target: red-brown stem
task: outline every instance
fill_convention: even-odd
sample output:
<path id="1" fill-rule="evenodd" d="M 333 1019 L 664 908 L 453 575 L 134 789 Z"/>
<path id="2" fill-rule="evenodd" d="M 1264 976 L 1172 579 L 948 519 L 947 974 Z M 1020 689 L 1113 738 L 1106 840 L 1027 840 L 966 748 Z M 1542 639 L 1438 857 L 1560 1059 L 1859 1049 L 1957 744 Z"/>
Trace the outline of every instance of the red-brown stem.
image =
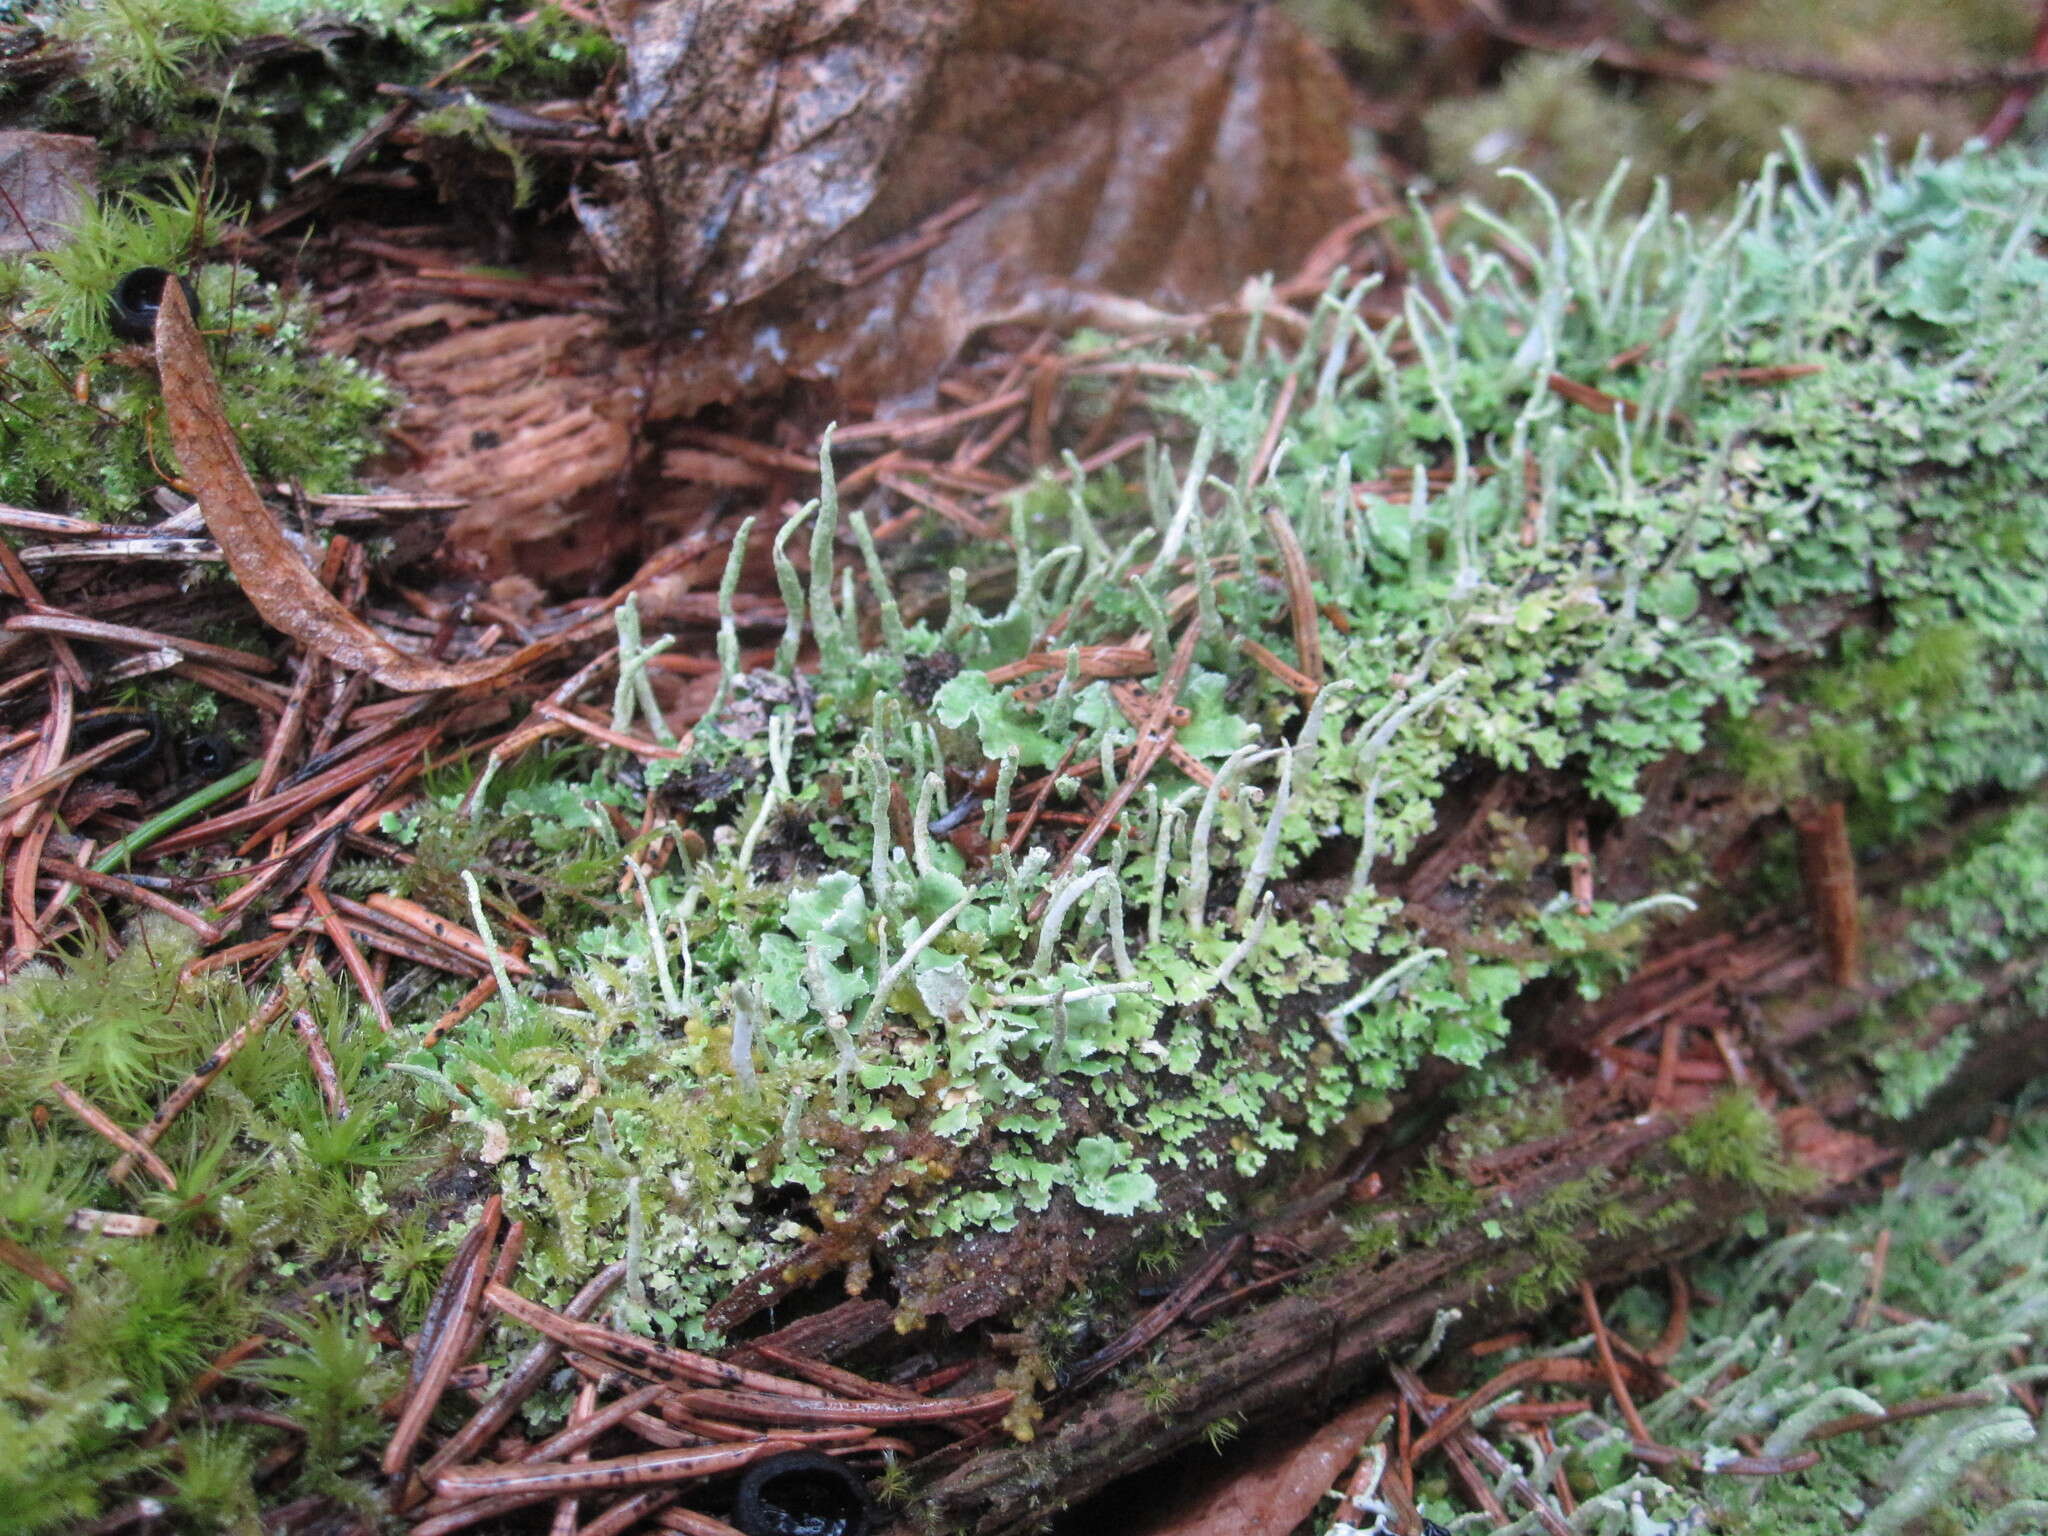
<path id="1" fill-rule="evenodd" d="M 470 1341 L 470 1326 L 478 1311 L 487 1278 L 485 1257 L 496 1234 L 503 1205 L 499 1196 L 491 1196 L 475 1229 L 483 1239 L 459 1278 L 450 1310 L 415 1389 L 409 1399 L 380 1466 L 386 1477 L 399 1477 L 408 1469 L 416 1443 Z"/>
<path id="2" fill-rule="evenodd" d="M 82 1097 L 61 1080 L 52 1080 L 48 1089 L 71 1113 L 104 1139 L 123 1151 L 124 1157 L 141 1161 L 147 1170 L 168 1190 L 175 1191 L 178 1183 L 170 1170 L 147 1144 L 115 1123 L 110 1117 Z"/>
<path id="3" fill-rule="evenodd" d="M 510 1372 L 502 1386 L 441 1449 L 422 1466 L 420 1475 L 430 1483 L 434 1475 L 449 1465 L 469 1459 L 497 1434 L 554 1368 L 562 1353 L 558 1342 L 545 1335 Z M 580 1320 L 595 1310 L 626 1272 L 623 1261 L 607 1267 L 585 1284 L 563 1311 L 570 1320 Z"/>

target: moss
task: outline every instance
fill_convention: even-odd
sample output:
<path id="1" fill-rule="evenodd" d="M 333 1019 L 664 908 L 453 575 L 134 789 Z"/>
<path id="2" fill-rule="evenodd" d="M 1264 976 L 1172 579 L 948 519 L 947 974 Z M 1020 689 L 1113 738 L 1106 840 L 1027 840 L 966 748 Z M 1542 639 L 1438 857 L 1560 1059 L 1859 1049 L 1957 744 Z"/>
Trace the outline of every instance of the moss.
<path id="1" fill-rule="evenodd" d="M 463 82 L 518 100 L 580 93 L 595 85 L 616 54 L 606 34 L 549 6 L 537 10 L 490 0 L 34 0 L 21 11 L 69 60 L 15 109 L 36 126 L 89 134 L 122 151 L 108 169 L 123 188 L 144 191 L 200 158 L 248 198 L 268 206 L 297 166 L 345 151 L 389 106 L 374 91 L 379 82 L 418 86 L 473 52 Z"/>
<path id="2" fill-rule="evenodd" d="M 1808 1193 L 1816 1184 L 1813 1172 L 1787 1157 L 1775 1120 L 1749 1088 L 1731 1088 L 1718 1095 L 1706 1108 L 1695 1114 L 1667 1145 L 1682 1165 L 1696 1174 L 1737 1183 L 1764 1197 Z"/>
<path id="3" fill-rule="evenodd" d="M 187 181 L 163 196 L 123 195 L 96 206 L 68 243 L 43 255 L 0 261 L 0 307 L 12 335 L 0 370 L 0 499 L 117 519 L 132 518 L 174 464 L 161 440 L 158 391 L 146 357 L 116 345 L 107 320 L 109 295 L 120 275 L 141 265 L 186 269 L 189 253 L 226 214 Z M 228 412 L 253 474 L 265 481 L 295 480 L 314 493 L 348 488 L 358 464 L 379 445 L 379 429 L 397 398 L 389 386 L 351 361 L 328 356 L 314 347 L 311 307 L 229 265 L 212 264 L 192 273 Z"/>
<path id="4" fill-rule="evenodd" d="M 574 751 L 485 786 L 473 821 L 460 771 L 390 832 L 415 840 L 414 888 L 498 931 L 509 903 L 540 911 L 534 970 L 432 1050 L 386 1048 L 329 1018 L 362 1106 L 345 1127 L 324 1122 L 286 1037 L 251 1046 L 174 1148 L 232 1252 L 390 1246 L 371 1283 L 415 1305 L 440 1231 L 400 1203 L 451 1144 L 488 1172 L 531 1231 L 524 1279 L 557 1299 L 621 1254 L 630 1324 L 710 1340 L 760 1298 L 840 1269 L 859 1290 L 884 1244 L 907 1325 L 944 1311 L 963 1235 L 1016 1233 L 1003 1278 L 1028 1326 L 1140 1227 L 1186 1237 L 1243 1211 L 1262 1180 L 1361 1123 L 1431 1060 L 1483 1067 L 1539 981 L 1597 995 L 1686 891 L 1574 911 L 1564 864 L 1531 860 L 1512 828 L 1452 878 L 1457 921 L 1410 906 L 1373 877 L 1413 857 L 1455 783 L 1476 772 L 1542 772 L 1630 812 L 1648 764 L 1703 748 L 1715 713 L 1749 711 L 1800 658 L 1861 680 L 1767 696 L 1848 730 L 1914 718 L 1884 762 L 1815 748 L 1819 772 L 1855 762 L 1890 803 L 2031 787 L 2048 767 L 2048 530 L 2011 510 L 2038 504 L 2048 451 L 2020 426 L 2044 376 L 2039 168 L 2008 156 L 1870 167 L 1865 192 L 1820 196 L 1803 173 L 1772 177 L 1711 232 L 1656 211 L 1628 230 L 1595 209 L 1566 219 L 1531 188 L 1527 229 L 1486 222 L 1454 266 L 1422 224 L 1409 234 L 1437 285 L 1375 331 L 1347 292 L 1330 294 L 1298 349 L 1193 356 L 1204 380 L 1163 400 L 1198 435 L 1197 464 L 1155 463 L 1135 498 L 1041 488 L 1018 501 L 1009 589 L 905 622 L 877 555 L 866 594 L 832 583 L 840 509 L 829 486 L 792 535 L 813 539 L 809 585 L 784 547 L 778 570 L 818 667 L 740 675 L 728 642 L 719 700 L 679 765 Z M 1163 763 L 1081 867 L 1058 871 L 1049 845 L 1010 858 L 929 832 L 963 782 L 999 770 L 970 823 L 1005 827 L 1013 789 L 1073 750 L 1068 772 L 1114 778 L 1132 731 L 1105 685 L 1078 680 L 1036 703 L 990 680 L 1064 618 L 1063 640 L 1089 646 L 1148 632 L 1165 650 L 1178 588 L 1205 622 L 1191 649 L 1178 742 L 1228 796 Z M 1293 528 L 1315 574 L 1331 683 L 1314 708 L 1245 659 L 1234 636 L 1292 644 L 1285 594 L 1243 574 L 1271 555 L 1265 503 L 1182 491 L 1251 458 L 1290 379 L 1295 431 L 1262 493 Z M 1594 1188 L 1534 1213 L 1500 1211 L 1442 1159 L 1413 1184 L 1418 1234 L 1489 1220 L 1535 1250 L 1522 1294 L 1532 1305 L 1579 1272 L 1571 1230 L 1607 1198 Z M 1715 1103 L 1680 1135 L 1684 1165 L 1773 1194 L 1798 1187 L 1767 1113 L 1740 1095 Z M 89 1074 L 93 1092 L 153 1103 L 181 1060 L 169 1033 L 138 1026 Z M 1549 386 L 1647 343 L 1657 366 L 1610 382 L 1639 407 L 1633 422 L 1569 407 Z M 1562 1107 L 1534 1094 L 1519 1117 L 1492 1073 L 1463 1128 L 1476 1140 L 1556 1123 Z M 52 1004 L 18 1092 L 90 1030 Z M 79 1350 L 87 1418 L 105 1413 L 130 1362 Z M 1767 392 L 1732 388 L 1707 370 L 1794 361 L 1825 369 Z M 1822 646 L 1851 607 L 1875 614 L 1867 649 Z M 1034 1377 L 1072 1341 L 1039 1329 L 1017 1372 Z M 250 1149 L 267 1148 L 292 1177 L 234 1184 Z M 1314 868 L 1323 899 L 1270 904 L 1271 890 Z M 648 836 L 621 837 L 606 810 L 653 807 Z M 2031 954 L 2038 931 L 2002 914 L 1995 941 Z M 637 639 L 623 631 L 622 704 L 634 708 Z M 188 1337 L 175 1355 L 150 1367 L 167 1387 L 188 1364 Z M 248 1319 L 211 1312 L 199 1348 Z M 341 880 L 397 879 L 367 863 Z"/>
<path id="5" fill-rule="evenodd" d="M 272 1307 L 291 1307 L 278 1347 L 237 1374 L 268 1389 L 267 1401 L 308 1428 L 307 1451 L 280 1486 L 329 1492 L 368 1467 L 363 1454 L 387 1432 L 376 1406 L 394 1378 L 360 1304 L 344 1302 L 301 1313 L 297 1285 L 315 1267 L 380 1245 L 440 1154 L 433 1128 L 414 1121 L 380 1040 L 341 1023 L 338 996 L 324 989 L 306 999 L 331 1046 L 353 1114 L 329 1120 L 299 1042 L 286 1031 L 253 1040 L 157 1144 L 179 1184 L 176 1193 L 107 1180 L 113 1152 L 48 1097 L 57 1077 L 122 1122 L 136 1124 L 249 1012 L 252 999 L 220 977 L 181 986 L 178 971 L 191 952 L 187 931 L 153 921 L 132 933 L 111 962 L 96 950 L 65 956 L 66 969 L 30 968 L 0 991 L 1 1220 L 10 1236 L 62 1272 L 73 1291 L 59 1296 L 11 1269 L 0 1269 L 0 1500 L 15 1531 L 57 1530 L 92 1518 L 122 1495 L 123 1480 L 152 1469 L 167 1474 L 166 1508 L 183 1529 L 254 1529 L 247 1468 L 276 1442 L 276 1431 L 234 1423 L 179 1436 L 174 1449 L 142 1450 L 133 1435 L 163 1415 L 206 1361 L 265 1323 Z M 136 1210 L 164 1223 L 154 1237 L 119 1237 L 80 1232 L 70 1222 L 78 1209 Z"/>

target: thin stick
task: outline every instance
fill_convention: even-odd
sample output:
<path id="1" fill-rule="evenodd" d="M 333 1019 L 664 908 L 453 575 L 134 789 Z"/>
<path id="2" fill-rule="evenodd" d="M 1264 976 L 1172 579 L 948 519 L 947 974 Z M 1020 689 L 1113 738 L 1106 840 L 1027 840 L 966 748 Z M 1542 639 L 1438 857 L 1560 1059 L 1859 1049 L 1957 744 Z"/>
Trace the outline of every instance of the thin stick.
<path id="1" fill-rule="evenodd" d="M 171 1123 L 210 1083 L 255 1033 L 266 1027 L 283 1014 L 287 1005 L 284 992 L 281 988 L 271 996 L 248 1021 L 239 1027 L 164 1101 L 150 1121 L 136 1133 L 136 1138 L 145 1149 L 154 1145 Z M 118 1182 L 132 1170 L 132 1158 L 125 1156 L 112 1167 L 111 1176 Z"/>
<path id="2" fill-rule="evenodd" d="M 481 964 L 492 965 L 492 948 L 479 935 L 415 902 L 380 892 L 366 897 L 364 907 L 426 934 L 437 942 Z M 498 953 L 508 973 L 519 976 L 533 976 L 532 967 L 515 955 L 500 949 Z"/>
<path id="3" fill-rule="evenodd" d="M 129 1158 L 137 1160 L 168 1190 L 175 1192 L 178 1183 L 169 1168 L 146 1143 L 116 1124 L 110 1117 L 82 1097 L 61 1080 L 52 1080 L 48 1090 L 75 1116 L 96 1133 L 123 1152 L 124 1157 L 115 1164 L 117 1176 Z"/>
<path id="4" fill-rule="evenodd" d="M 1595 1339 L 1596 1348 L 1610 1388 L 1634 1438 L 1637 1442 L 1654 1443 L 1654 1438 L 1644 1425 L 1622 1374 L 1590 1283 L 1582 1279 L 1577 1284 L 1584 1312 Z"/>
<path id="5" fill-rule="evenodd" d="M 1097 812 L 1095 818 L 1070 847 L 1053 873 L 1054 881 L 1088 855 L 1141 785 L 1173 740 L 1172 718 L 1176 697 L 1190 669 L 1201 626 L 1198 621 L 1188 624 L 1158 691 L 1125 778 Z M 1029 925 L 1037 925 L 1050 899 L 1050 889 L 1039 896 L 1026 920 Z"/>
<path id="6" fill-rule="evenodd" d="M 970 1398 L 921 1400 L 910 1402 L 804 1398 L 720 1389 L 696 1389 L 680 1393 L 677 1400 L 684 1410 L 752 1423 L 775 1425 L 892 1425 L 916 1424 L 999 1415 L 1013 1403 L 1016 1393 L 1005 1390 L 991 1391 Z"/>
<path id="7" fill-rule="evenodd" d="M 447 1315 L 380 1464 L 386 1477 L 400 1477 L 409 1466 L 416 1443 L 470 1341 L 470 1327 L 480 1307 L 488 1272 L 485 1260 L 495 1237 L 502 1210 L 501 1196 L 491 1196 L 471 1237 L 481 1236 L 474 1253 L 455 1280 Z"/>
<path id="8" fill-rule="evenodd" d="M 578 1433 L 597 1420 L 597 1384 L 586 1381 L 579 1389 L 570 1413 L 570 1424 L 564 1435 Z M 564 1496 L 558 1501 L 550 1525 L 550 1536 L 574 1536 L 579 1522 L 580 1501 L 574 1494 Z M 663 1389 L 658 1383 L 619 1401 L 629 1403 L 641 1394 L 658 1395 Z M 589 1461 L 588 1449 L 576 1449 L 566 1458 L 573 1461 Z M 602 1432 L 600 1428 L 590 1432 L 589 1439 Z M 555 1454 L 561 1454 L 562 1448 L 557 1446 Z"/>
<path id="9" fill-rule="evenodd" d="M 674 1503 L 681 1496 L 677 1490 L 665 1489 L 646 1492 L 620 1502 L 609 1511 L 579 1530 L 575 1536 L 619 1536 L 641 1520 Z"/>
<path id="10" fill-rule="evenodd" d="M 526 1299 L 503 1285 L 489 1286 L 486 1299 L 493 1306 L 569 1348 L 615 1364 L 635 1375 L 703 1386 L 731 1387 L 745 1393 L 811 1399 L 816 1389 L 693 1352 L 663 1346 L 598 1325 L 568 1319 Z"/>

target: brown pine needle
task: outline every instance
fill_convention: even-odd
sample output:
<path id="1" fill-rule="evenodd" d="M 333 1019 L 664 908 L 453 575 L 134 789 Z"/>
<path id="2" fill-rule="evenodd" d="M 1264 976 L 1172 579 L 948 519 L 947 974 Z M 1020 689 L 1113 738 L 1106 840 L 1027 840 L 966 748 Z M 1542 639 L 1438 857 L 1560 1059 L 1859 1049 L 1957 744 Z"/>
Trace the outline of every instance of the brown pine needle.
<path id="1" fill-rule="evenodd" d="M 389 1035 L 394 1027 L 381 988 L 377 985 L 367 960 L 337 913 L 321 885 L 310 882 L 306 889 L 307 899 L 320 918 L 323 927 L 376 1019 L 383 1033 Z"/>
<path id="2" fill-rule="evenodd" d="M 380 1464 L 386 1477 L 400 1477 L 409 1467 L 415 1446 L 470 1341 L 472 1324 L 480 1306 L 488 1274 L 487 1262 L 502 1212 L 501 1197 L 492 1195 L 464 1247 L 472 1249 L 463 1265 L 452 1265 L 442 1287 L 446 1300 L 441 1327 L 430 1348 L 422 1331 L 423 1367 Z"/>
<path id="3" fill-rule="evenodd" d="M 137 1134 L 143 1156 L 153 1156 L 148 1150 L 175 1119 L 227 1065 L 248 1040 L 283 1014 L 288 1003 L 281 988 L 267 1000 L 250 1019 L 236 1029 L 163 1103 L 152 1118 Z M 133 1153 L 117 1161 L 110 1172 L 117 1183 L 132 1170 Z"/>
<path id="4" fill-rule="evenodd" d="M 1297 537 L 1283 510 L 1276 506 L 1267 510 L 1266 521 L 1280 552 L 1283 572 L 1287 587 L 1300 673 L 1308 679 L 1312 691 L 1320 689 L 1326 676 L 1320 638 L 1320 615 L 1314 596 L 1310 569 Z"/>
<path id="5" fill-rule="evenodd" d="M 10 1239 L 0 1235 L 0 1262 L 52 1290 L 64 1295 L 73 1295 L 73 1287 L 63 1274 L 31 1251 Z"/>
<path id="6" fill-rule="evenodd" d="M 1640 1443 L 1655 1443 L 1640 1416 L 1614 1353 L 1611 1341 L 1590 1283 L 1582 1279 L 1577 1283 L 1581 1301 L 1609 1387 L 1635 1440 Z"/>
<path id="7" fill-rule="evenodd" d="M 497 984 L 495 976 L 486 976 L 472 987 L 469 992 L 437 1020 L 425 1033 L 420 1042 L 422 1048 L 431 1049 L 451 1030 L 467 1019 L 496 994 Z"/>
<path id="8" fill-rule="evenodd" d="M 138 1160 L 168 1190 L 175 1192 L 178 1183 L 169 1168 L 147 1144 L 115 1123 L 112 1119 L 77 1093 L 61 1080 L 52 1080 L 48 1089 L 73 1114 L 97 1134 L 122 1151 L 125 1156 L 115 1164 L 116 1175 L 120 1174 L 131 1159 Z"/>

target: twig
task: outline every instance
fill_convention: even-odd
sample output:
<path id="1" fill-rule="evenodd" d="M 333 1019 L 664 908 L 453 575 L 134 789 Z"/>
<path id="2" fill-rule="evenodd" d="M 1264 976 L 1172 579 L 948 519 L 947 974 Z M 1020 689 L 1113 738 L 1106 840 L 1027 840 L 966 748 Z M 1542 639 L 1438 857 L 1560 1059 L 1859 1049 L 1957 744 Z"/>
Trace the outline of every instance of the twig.
<path id="1" fill-rule="evenodd" d="M 366 959 L 320 885 L 308 882 L 306 896 L 367 1004 L 371 1009 L 383 1033 L 391 1034 L 393 1025 L 386 1002 Z"/>
<path id="2" fill-rule="evenodd" d="M 1154 1341 L 1186 1311 L 1244 1251 L 1248 1238 L 1240 1232 L 1217 1246 L 1169 1294 L 1113 1342 L 1075 1365 L 1060 1384 L 1062 1394 L 1075 1394 Z"/>
<path id="3" fill-rule="evenodd" d="M 452 1265 L 441 1286 L 447 1303 L 441 1329 L 430 1348 L 423 1326 L 420 1352 L 426 1357 L 380 1466 L 386 1477 L 401 1477 L 409 1466 L 417 1442 L 470 1341 L 470 1327 L 480 1306 L 488 1275 L 487 1261 L 503 1208 L 500 1196 L 492 1195 L 465 1247 L 474 1246 L 466 1264 Z"/>
<path id="4" fill-rule="evenodd" d="M 115 1178 L 121 1177 L 129 1159 L 138 1160 L 168 1190 L 175 1192 L 178 1184 L 169 1168 L 146 1143 L 116 1124 L 110 1117 L 82 1097 L 61 1080 L 52 1080 L 48 1090 L 73 1114 L 97 1134 L 122 1151 L 124 1155 L 115 1165 Z"/>

